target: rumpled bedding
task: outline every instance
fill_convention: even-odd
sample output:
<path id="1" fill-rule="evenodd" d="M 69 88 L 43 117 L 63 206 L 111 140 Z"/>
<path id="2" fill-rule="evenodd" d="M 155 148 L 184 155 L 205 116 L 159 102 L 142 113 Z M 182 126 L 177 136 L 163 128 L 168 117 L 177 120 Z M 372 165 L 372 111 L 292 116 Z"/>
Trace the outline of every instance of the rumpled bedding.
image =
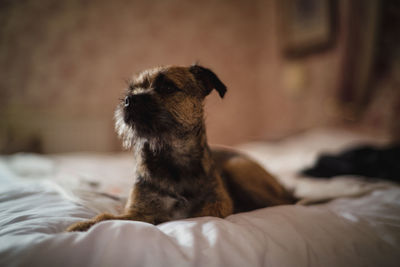
<path id="1" fill-rule="evenodd" d="M 298 196 L 307 199 L 334 199 L 328 202 L 308 206 L 298 205 L 278 206 L 230 216 L 224 219 L 209 217 L 194 218 L 164 223 L 156 226 L 142 222 L 128 221 L 108 221 L 97 224 L 85 233 L 64 233 L 65 228 L 72 223 L 92 217 L 101 212 L 117 213 L 121 211 L 127 192 L 132 184 L 132 156 L 128 154 L 105 155 L 91 154 L 72 154 L 45 156 L 29 154 L 19 154 L 0 157 L 0 266 L 398 266 L 400 261 L 400 189 L 398 185 L 380 180 L 366 180 L 362 177 L 342 176 L 327 180 L 318 180 L 297 176 L 298 170 L 312 164 L 320 151 L 334 152 L 356 143 L 384 143 L 385 141 L 336 130 L 326 129 L 302 134 L 276 143 L 248 143 L 237 148 L 255 158 Z"/>

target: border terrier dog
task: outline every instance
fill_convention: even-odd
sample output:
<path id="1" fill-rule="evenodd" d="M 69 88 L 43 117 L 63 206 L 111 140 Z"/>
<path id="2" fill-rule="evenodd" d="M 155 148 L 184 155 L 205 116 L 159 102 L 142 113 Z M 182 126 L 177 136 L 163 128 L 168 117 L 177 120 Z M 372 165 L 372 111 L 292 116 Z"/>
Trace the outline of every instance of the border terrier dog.
<path id="1" fill-rule="evenodd" d="M 66 231 L 85 231 L 98 222 L 109 220 L 134 220 L 156 224 L 178 219 L 203 216 L 213 216 L 223 218 L 233 213 L 242 212 L 277 205 L 295 203 L 295 198 L 271 175 L 258 164 L 242 154 L 229 149 L 215 148 L 211 149 L 207 142 L 203 112 L 203 99 L 215 89 L 222 99 L 226 92 L 226 87 L 211 70 L 198 65 L 187 67 L 171 66 L 154 68 L 143 72 L 130 82 L 125 98 L 118 106 L 115 112 L 116 129 L 123 142 L 124 148 L 132 148 L 135 158 L 135 182 L 122 215 L 101 214 L 90 220 L 76 223 L 70 226 Z"/>

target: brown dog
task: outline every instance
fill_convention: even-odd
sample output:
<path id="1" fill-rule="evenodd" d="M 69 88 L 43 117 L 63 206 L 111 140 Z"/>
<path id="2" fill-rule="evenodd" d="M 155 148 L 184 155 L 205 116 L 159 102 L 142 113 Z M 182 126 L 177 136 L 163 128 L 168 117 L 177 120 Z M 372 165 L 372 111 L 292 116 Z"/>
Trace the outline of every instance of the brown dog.
<path id="1" fill-rule="evenodd" d="M 221 149 L 210 149 L 207 143 L 203 113 L 203 99 L 215 88 L 222 98 L 226 91 L 226 87 L 212 71 L 197 65 L 189 67 L 160 67 L 142 72 L 131 83 L 124 99 L 117 108 L 115 115 L 117 131 L 126 148 L 133 148 L 136 166 L 134 187 L 126 204 L 125 211 L 122 215 L 101 214 L 91 220 L 74 224 L 66 230 L 71 231 L 85 231 L 94 224 L 106 220 L 135 220 L 156 224 L 177 219 L 202 216 L 214 216 L 223 218 L 235 212 L 241 212 L 276 205 L 294 203 L 294 198 L 268 173 L 259 165 L 247 157 L 231 150 Z"/>

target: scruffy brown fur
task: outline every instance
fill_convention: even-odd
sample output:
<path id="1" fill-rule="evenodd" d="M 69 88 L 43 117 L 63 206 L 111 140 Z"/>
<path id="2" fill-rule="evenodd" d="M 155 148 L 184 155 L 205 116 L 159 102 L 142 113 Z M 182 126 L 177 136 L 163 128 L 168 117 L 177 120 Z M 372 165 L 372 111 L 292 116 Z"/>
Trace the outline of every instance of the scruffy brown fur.
<path id="1" fill-rule="evenodd" d="M 122 138 L 124 147 L 133 149 L 135 160 L 135 184 L 131 192 L 122 215 L 101 214 L 90 220 L 73 224 L 66 230 L 71 231 L 85 231 L 98 222 L 106 220 L 134 220 L 157 224 L 172 220 L 193 217 L 206 216 L 225 217 L 231 214 L 276 205 L 293 203 L 294 199 L 275 179 L 258 164 L 247 157 L 233 150 L 221 148 L 210 149 L 207 143 L 203 113 L 203 100 L 214 88 L 222 98 L 226 91 L 226 87 L 212 71 L 201 66 L 194 65 L 189 67 L 168 66 L 155 68 L 142 72 L 131 81 L 124 100 L 117 107 L 115 115 L 117 133 Z"/>

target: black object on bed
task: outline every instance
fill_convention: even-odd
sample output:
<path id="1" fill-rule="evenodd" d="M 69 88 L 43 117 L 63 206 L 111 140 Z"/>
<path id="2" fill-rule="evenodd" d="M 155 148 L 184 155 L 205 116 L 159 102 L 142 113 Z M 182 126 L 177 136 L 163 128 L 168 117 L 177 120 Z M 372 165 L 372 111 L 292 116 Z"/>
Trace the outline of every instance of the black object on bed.
<path id="1" fill-rule="evenodd" d="M 321 154 L 313 167 L 302 170 L 300 174 L 308 176 L 322 178 L 327 178 L 339 175 L 359 175 L 367 177 L 382 178 L 397 182 L 400 182 L 400 144 L 394 144 L 383 147 L 377 147 L 366 145 L 350 148 L 336 155 L 328 154 Z"/>

